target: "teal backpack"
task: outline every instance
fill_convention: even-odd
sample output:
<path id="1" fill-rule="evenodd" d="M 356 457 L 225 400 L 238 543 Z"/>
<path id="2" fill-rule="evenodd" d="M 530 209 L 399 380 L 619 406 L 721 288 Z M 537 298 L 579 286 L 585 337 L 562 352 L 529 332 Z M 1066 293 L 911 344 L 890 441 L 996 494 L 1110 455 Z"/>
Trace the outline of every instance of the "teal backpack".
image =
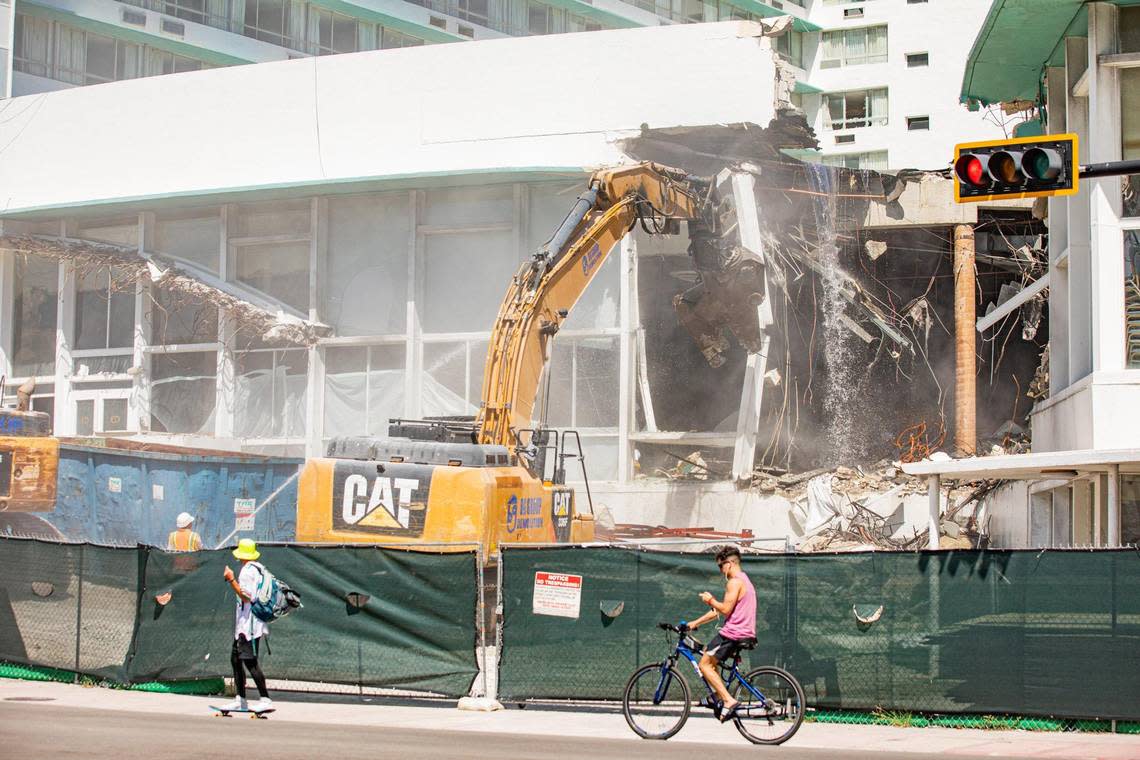
<path id="1" fill-rule="evenodd" d="M 265 623 L 269 623 L 302 606 L 299 593 L 294 590 L 286 583 L 278 579 L 260 563 L 253 562 L 261 577 L 254 595 L 250 603 L 250 609 L 253 616 Z"/>

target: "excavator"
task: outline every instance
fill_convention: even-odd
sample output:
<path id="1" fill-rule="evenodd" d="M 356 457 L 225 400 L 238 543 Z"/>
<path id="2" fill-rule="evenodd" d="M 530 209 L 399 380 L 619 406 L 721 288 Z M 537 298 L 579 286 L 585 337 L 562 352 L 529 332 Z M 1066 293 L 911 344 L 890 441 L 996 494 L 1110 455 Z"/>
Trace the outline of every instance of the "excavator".
<path id="1" fill-rule="evenodd" d="M 596 171 L 553 236 L 514 275 L 494 322 L 485 365 L 481 404 L 476 417 L 391 421 L 388 437 L 351 437 L 332 439 L 326 457 L 307 460 L 299 479 L 296 539 L 305 542 L 455 545 L 483 545 L 492 554 L 499 544 L 589 542 L 594 536 L 592 503 L 581 508 L 566 481 L 567 460 L 580 464 L 588 503 L 591 499 L 580 439 L 576 431 L 545 428 L 545 403 L 534 413 L 543 386 L 549 384 L 551 350 L 556 334 L 614 247 L 638 223 L 650 234 L 677 234 L 682 221 L 687 222 L 691 255 L 702 281 L 673 300 L 681 321 L 714 367 L 727 347 L 722 328 L 727 326 L 750 352 L 759 350 L 761 331 L 755 321 L 729 316 L 724 297 L 756 305 L 762 291 L 757 261 L 739 261 L 739 247 L 732 243 L 736 217 L 730 197 L 717 191 L 720 182 L 654 163 L 641 163 Z"/>

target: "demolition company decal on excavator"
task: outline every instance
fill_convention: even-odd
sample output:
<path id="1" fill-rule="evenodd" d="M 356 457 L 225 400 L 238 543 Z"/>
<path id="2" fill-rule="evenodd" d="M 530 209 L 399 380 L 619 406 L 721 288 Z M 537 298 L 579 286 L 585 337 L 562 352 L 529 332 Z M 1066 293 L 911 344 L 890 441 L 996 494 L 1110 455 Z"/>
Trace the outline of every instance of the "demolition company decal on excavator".
<path id="1" fill-rule="evenodd" d="M 543 501 L 541 497 L 526 497 L 521 499 L 516 495 L 511 495 L 507 501 L 506 516 L 506 527 L 508 534 L 513 534 L 519 530 L 529 530 L 540 529 L 544 526 Z"/>

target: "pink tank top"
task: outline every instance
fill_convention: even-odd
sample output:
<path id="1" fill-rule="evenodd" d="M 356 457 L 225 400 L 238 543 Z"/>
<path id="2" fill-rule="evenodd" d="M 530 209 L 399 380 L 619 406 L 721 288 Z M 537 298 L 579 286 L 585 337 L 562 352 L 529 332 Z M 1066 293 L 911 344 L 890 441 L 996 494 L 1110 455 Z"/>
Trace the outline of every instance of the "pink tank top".
<path id="1" fill-rule="evenodd" d="M 720 636 L 737 641 L 756 637 L 755 621 L 756 617 L 756 594 L 750 578 L 742 572 L 738 577 L 744 582 L 744 592 L 737 602 L 726 622 L 719 630 Z"/>

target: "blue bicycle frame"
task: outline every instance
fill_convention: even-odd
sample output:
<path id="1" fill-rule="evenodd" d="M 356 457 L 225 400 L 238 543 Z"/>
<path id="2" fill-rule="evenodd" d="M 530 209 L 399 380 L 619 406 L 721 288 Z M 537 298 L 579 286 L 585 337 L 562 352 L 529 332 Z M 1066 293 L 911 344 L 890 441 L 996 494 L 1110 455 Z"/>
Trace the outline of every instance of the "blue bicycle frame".
<path id="1" fill-rule="evenodd" d="M 692 666 L 699 679 L 705 686 L 708 696 L 715 698 L 715 693 L 700 671 L 698 663 L 701 655 L 700 651 L 695 650 L 686 643 L 687 634 L 677 630 L 680 636 L 674 651 L 661 665 L 661 678 L 654 695 L 653 703 L 658 706 L 663 700 L 672 677 L 670 670 L 676 663 L 680 657 L 684 657 Z M 764 695 L 741 676 L 738 669 L 739 659 L 739 654 L 735 654 L 733 659 L 729 674 L 724 679 L 725 688 L 729 688 L 733 682 L 738 682 L 758 701 L 759 705 L 766 705 L 770 703 Z"/>

